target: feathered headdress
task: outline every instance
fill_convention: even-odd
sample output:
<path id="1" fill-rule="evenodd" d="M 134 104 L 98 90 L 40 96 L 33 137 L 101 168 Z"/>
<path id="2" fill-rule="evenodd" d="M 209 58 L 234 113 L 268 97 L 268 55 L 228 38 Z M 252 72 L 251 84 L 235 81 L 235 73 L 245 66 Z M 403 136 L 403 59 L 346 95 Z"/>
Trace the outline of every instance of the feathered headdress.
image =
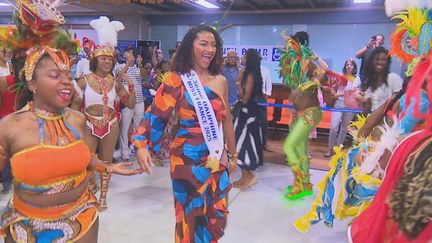
<path id="1" fill-rule="evenodd" d="M 306 46 L 302 45 L 296 41 L 294 37 L 287 37 L 285 48 L 280 50 L 281 56 L 279 65 L 281 69 L 280 74 L 283 79 L 284 83 L 289 87 L 294 89 L 307 82 L 308 80 L 307 74 L 309 62 L 313 59 L 313 55 L 311 50 Z"/>
<path id="2" fill-rule="evenodd" d="M 407 109 L 411 109 L 410 102 L 414 99 L 416 100 L 412 108 L 415 117 L 424 119 L 424 114 L 420 113 L 421 95 L 426 90 L 430 106 L 429 113 L 426 117 L 426 129 L 432 129 L 432 118 L 431 114 L 432 110 L 432 53 L 431 49 L 432 41 L 432 0 L 406 0 L 402 1 L 392 0 L 386 0 L 385 5 L 388 16 L 399 13 L 392 18 L 402 20 L 397 25 L 396 30 L 392 33 L 391 40 L 391 48 L 390 53 L 400 58 L 405 62 L 409 64 L 406 74 L 412 78 L 407 86 L 405 104 L 406 109 L 402 112 L 400 117 L 406 116 Z"/>
<path id="3" fill-rule="evenodd" d="M 110 56 L 114 56 L 114 47 L 117 46 L 117 40 L 118 32 L 124 29 L 123 23 L 119 21 L 110 21 L 106 16 L 102 16 L 95 20 L 90 21 L 89 25 L 96 30 L 98 36 L 98 40 L 99 44 L 96 47 L 93 53 L 93 57 L 96 57 L 104 55 Z"/>
<path id="4" fill-rule="evenodd" d="M 414 67 L 419 61 L 421 58 L 429 53 L 431 49 L 432 33 L 432 12 L 430 9 L 416 8 L 408 8 L 406 11 L 400 12 L 391 19 L 400 19 L 401 21 L 396 27 L 390 38 L 391 47 L 390 54 L 397 57 L 409 65 L 407 71 L 407 75 L 410 76 Z"/>
<path id="5" fill-rule="evenodd" d="M 13 17 L 17 28 L 9 27 L 6 34 L 0 36 L 0 46 L 15 52 L 25 52 L 26 59 L 24 68 L 25 78 L 27 81 L 32 79 L 35 66 L 41 57 L 46 54 L 50 55 L 60 69 L 65 70 L 69 70 L 69 60 L 66 53 L 77 47 L 72 37 L 61 25 L 65 23 L 64 18 L 56 7 L 64 1 L 36 0 L 18 0 L 15 13 Z"/>

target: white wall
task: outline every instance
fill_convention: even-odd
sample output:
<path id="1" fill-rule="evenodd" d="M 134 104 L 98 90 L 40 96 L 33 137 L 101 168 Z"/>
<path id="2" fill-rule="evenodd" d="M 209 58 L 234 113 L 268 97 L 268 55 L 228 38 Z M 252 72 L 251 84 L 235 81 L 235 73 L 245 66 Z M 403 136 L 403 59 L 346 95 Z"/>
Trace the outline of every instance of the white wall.
<path id="1" fill-rule="evenodd" d="M 247 25 L 235 26 L 223 32 L 221 35 L 225 45 L 252 45 L 273 46 L 275 47 L 283 45 L 281 34 L 284 30 L 287 35 L 293 34 L 298 31 L 307 31 L 310 36 L 310 47 L 323 59 L 327 61 L 331 69 L 340 73 L 344 63 L 350 57 L 354 58 L 357 50 L 365 46 L 371 37 L 379 33 L 384 35 L 386 39 L 384 47 L 389 48 L 388 40 L 394 26 L 392 23 L 376 23 L 374 24 L 310 24 L 280 25 Z M 179 42 L 191 26 L 179 25 L 177 26 L 151 26 L 152 32 L 158 33 L 158 38 L 164 43 L 175 43 L 174 38 Z M 278 78 L 277 63 L 269 65 L 271 71 L 274 83 L 280 83 L 282 79 Z M 401 72 L 400 62 L 393 57 L 391 70 L 397 73 Z M 356 58 L 358 67 L 360 67 L 360 60 Z M 176 32 L 175 35 L 168 33 L 168 29 L 172 32 Z"/>

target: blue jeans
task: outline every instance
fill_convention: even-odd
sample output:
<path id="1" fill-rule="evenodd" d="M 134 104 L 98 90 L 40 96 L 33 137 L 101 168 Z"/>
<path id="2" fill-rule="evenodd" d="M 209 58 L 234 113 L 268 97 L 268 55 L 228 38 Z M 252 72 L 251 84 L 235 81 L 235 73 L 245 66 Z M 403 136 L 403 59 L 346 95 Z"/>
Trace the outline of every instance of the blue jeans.
<path id="1" fill-rule="evenodd" d="M 331 121 L 331 127 L 329 132 L 328 151 L 328 152 L 332 153 L 333 152 L 333 148 L 334 146 L 338 146 L 344 143 L 348 131 L 348 127 L 350 123 L 353 119 L 355 115 L 354 113 L 346 112 L 332 112 Z M 334 108 L 345 108 L 345 104 L 339 100 L 335 102 Z"/>

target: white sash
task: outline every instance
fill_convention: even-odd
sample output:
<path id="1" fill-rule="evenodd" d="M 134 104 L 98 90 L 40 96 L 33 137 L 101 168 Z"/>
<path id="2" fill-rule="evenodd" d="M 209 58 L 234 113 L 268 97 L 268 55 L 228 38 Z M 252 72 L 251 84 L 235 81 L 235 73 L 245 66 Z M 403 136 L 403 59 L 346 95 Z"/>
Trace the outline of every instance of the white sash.
<path id="1" fill-rule="evenodd" d="M 223 138 L 222 125 L 219 125 L 210 101 L 207 96 L 205 92 L 202 84 L 198 76 L 194 70 L 191 70 L 189 74 L 185 74 L 181 75 L 182 82 L 183 82 L 193 102 L 201 129 L 207 146 L 209 150 L 209 157 L 207 163 L 207 167 L 212 169 L 212 173 L 213 171 L 218 170 L 219 164 L 215 165 L 216 160 L 218 164 L 221 159 L 224 147 L 224 142 Z"/>

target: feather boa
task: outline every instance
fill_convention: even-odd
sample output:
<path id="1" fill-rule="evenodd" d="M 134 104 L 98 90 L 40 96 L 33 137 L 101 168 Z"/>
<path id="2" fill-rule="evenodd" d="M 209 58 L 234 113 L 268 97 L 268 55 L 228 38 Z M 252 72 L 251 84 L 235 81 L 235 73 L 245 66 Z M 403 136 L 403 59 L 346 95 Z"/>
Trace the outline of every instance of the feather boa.
<path id="1" fill-rule="evenodd" d="M 379 142 L 368 142 L 368 147 L 372 147 L 373 149 L 372 151 L 367 153 L 363 162 L 360 167 L 360 172 L 363 174 L 370 174 L 377 178 L 381 178 L 384 174 L 384 170 L 380 167 L 379 162 L 380 158 L 382 157 L 386 150 L 392 152 L 396 147 L 398 143 L 398 139 L 402 131 L 398 126 L 397 118 L 395 114 L 392 114 L 393 125 L 391 127 L 384 119 L 384 124 L 378 127 L 382 134 Z"/>

